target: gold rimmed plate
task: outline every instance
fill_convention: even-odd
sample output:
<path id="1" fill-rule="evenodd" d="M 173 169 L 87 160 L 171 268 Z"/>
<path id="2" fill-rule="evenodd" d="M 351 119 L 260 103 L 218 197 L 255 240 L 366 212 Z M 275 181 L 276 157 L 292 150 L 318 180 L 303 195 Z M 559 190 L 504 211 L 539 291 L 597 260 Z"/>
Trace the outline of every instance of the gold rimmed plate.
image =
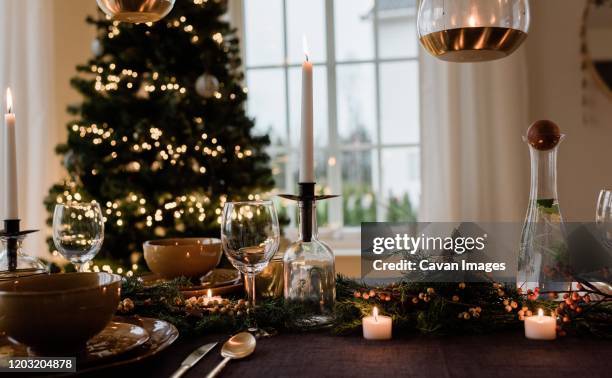
<path id="1" fill-rule="evenodd" d="M 126 354 L 110 360 L 105 360 L 100 364 L 79 369 L 79 373 L 84 373 L 136 363 L 149 358 L 159 353 L 164 350 L 175 342 L 179 336 L 179 332 L 175 326 L 168 322 L 159 319 L 134 316 L 128 317 L 115 317 L 115 321 L 137 325 L 145 329 L 149 335 L 149 340 L 139 347 Z"/>
<path id="2" fill-rule="evenodd" d="M 218 268 L 213 270 L 205 275 L 200 279 L 201 285 L 205 288 L 212 288 L 225 286 L 229 286 L 240 283 L 241 279 L 241 275 L 239 271 L 235 269 Z"/>
<path id="3" fill-rule="evenodd" d="M 149 334 L 143 327 L 129 323 L 111 322 L 106 328 L 87 343 L 87 363 L 90 359 L 94 362 L 101 359 L 114 357 L 130 351 L 146 343 L 150 338 Z"/>
<path id="4" fill-rule="evenodd" d="M 115 317 L 113 320 L 118 323 L 127 324 L 139 327 L 145 330 L 149 337 L 147 341 L 140 345 L 116 355 L 112 357 L 105 357 L 94 361 L 84 362 L 81 356 L 78 360 L 78 373 L 88 373 L 105 369 L 117 367 L 139 362 L 156 355 L 167 348 L 175 342 L 179 336 L 179 332 L 175 326 L 168 322 L 159 319 L 134 316 L 129 317 Z M 12 342 L 0 331 L 0 358 L 5 357 L 22 357 L 29 356 L 27 347 Z"/>
<path id="5" fill-rule="evenodd" d="M 110 359 L 132 351 L 148 342 L 150 338 L 149 334 L 144 327 L 128 323 L 110 322 L 105 329 L 88 341 L 85 349 L 78 358 L 78 364 L 84 366 L 96 364 L 106 359 Z M 24 357 L 35 356 L 26 345 L 16 343 L 4 335 L 0 335 L 0 357 Z"/>
<path id="6" fill-rule="evenodd" d="M 201 283 L 179 288 L 184 297 L 200 296 L 207 295 L 210 288 L 212 295 L 225 295 L 238 292 L 244 289 L 240 273 L 234 269 L 217 268 L 201 278 Z M 140 277 L 145 286 L 151 286 L 168 282 L 169 281 L 155 274 L 148 274 Z"/>

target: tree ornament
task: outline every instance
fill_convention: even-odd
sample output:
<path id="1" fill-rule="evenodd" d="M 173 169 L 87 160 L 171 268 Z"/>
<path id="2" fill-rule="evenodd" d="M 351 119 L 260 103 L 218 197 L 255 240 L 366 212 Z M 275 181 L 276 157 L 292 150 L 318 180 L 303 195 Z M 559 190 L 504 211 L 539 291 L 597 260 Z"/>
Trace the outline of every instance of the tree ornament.
<path id="1" fill-rule="evenodd" d="M 143 82 L 136 93 L 135 96 L 140 99 L 145 99 L 143 100 L 149 99 L 149 93 L 146 89 L 146 84 Z"/>
<path id="2" fill-rule="evenodd" d="M 502 1 L 480 0 L 422 0 L 418 12 L 418 32 L 421 44 L 430 54 L 439 59 L 452 62 L 475 62 L 490 61 L 506 57 L 513 53 L 524 41 L 527 37 L 530 21 L 529 0 L 508 0 Z"/>
<path id="3" fill-rule="evenodd" d="M 214 76 L 205 73 L 198 77 L 195 84 L 195 88 L 197 93 L 201 96 L 205 98 L 209 98 L 213 97 L 219 88 L 219 83 L 218 79 Z"/>
<path id="4" fill-rule="evenodd" d="M 105 14 L 113 20 L 122 22 L 135 23 L 139 23 L 154 22 L 159 20 L 166 16 L 174 7 L 175 0 L 97 0 L 98 5 Z"/>
<path id="5" fill-rule="evenodd" d="M 96 38 L 92 40 L 91 45 L 91 50 L 93 54 L 97 57 L 101 56 L 103 53 L 103 48 L 102 44 L 98 38 Z"/>
<path id="6" fill-rule="evenodd" d="M 70 171 L 74 170 L 76 166 L 75 167 L 76 159 L 74 153 L 72 150 L 68 150 L 65 154 L 63 158 L 63 166 L 69 171 Z"/>
<path id="7" fill-rule="evenodd" d="M 135 161 L 131 161 L 133 162 L 128 163 L 126 167 L 126 171 L 134 173 L 140 171 L 141 166 L 139 162 Z"/>

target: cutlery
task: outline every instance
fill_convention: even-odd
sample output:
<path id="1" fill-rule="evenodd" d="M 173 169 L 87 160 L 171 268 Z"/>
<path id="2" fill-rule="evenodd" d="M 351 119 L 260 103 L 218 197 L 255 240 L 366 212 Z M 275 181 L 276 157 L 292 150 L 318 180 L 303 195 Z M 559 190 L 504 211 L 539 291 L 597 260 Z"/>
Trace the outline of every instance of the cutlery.
<path id="1" fill-rule="evenodd" d="M 218 344 L 215 342 L 204 345 L 200 347 L 194 351 L 182 362 L 180 367 L 174 372 L 171 378 L 179 378 L 186 372 L 196 364 L 211 350 Z"/>
<path id="2" fill-rule="evenodd" d="M 218 375 L 218 374 L 226 365 L 231 360 L 244 358 L 252 354 L 255 349 L 256 343 L 256 338 L 250 333 L 244 331 L 233 336 L 227 341 L 224 344 L 221 351 L 221 354 L 224 358 L 205 378 L 212 378 Z"/>

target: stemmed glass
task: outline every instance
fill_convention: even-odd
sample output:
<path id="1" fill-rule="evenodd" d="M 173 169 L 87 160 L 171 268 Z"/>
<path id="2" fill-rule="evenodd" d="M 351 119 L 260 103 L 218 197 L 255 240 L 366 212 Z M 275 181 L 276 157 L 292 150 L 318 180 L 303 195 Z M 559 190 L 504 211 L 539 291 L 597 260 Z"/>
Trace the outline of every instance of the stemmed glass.
<path id="1" fill-rule="evenodd" d="M 253 201 L 249 202 L 227 202 L 224 207 L 221 226 L 221 239 L 224 252 L 234 267 L 245 275 L 249 286 L 248 295 L 251 309 L 255 309 L 255 276 L 263 270 L 278 250 L 280 238 L 280 229 L 276 210 L 274 204 L 270 201 Z"/>
<path id="2" fill-rule="evenodd" d="M 612 190 L 604 190 L 606 189 L 600 191 L 600 192 L 597 204 L 596 215 L 596 223 L 601 231 L 603 240 L 606 246 L 612 247 Z"/>
<path id="3" fill-rule="evenodd" d="M 95 202 L 85 203 L 70 202 L 66 204 L 57 204 L 55 208 L 53 219 L 53 240 L 56 247 L 60 254 L 74 265 L 77 271 L 82 272 L 82 265 L 92 260 L 97 254 L 101 248 L 104 238 L 104 222 L 102 212 L 99 204 Z"/>

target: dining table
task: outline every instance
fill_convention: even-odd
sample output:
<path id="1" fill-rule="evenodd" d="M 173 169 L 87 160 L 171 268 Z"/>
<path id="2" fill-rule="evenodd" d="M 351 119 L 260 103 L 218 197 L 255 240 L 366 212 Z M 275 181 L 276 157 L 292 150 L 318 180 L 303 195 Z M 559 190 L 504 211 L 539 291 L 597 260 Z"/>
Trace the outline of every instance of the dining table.
<path id="1" fill-rule="evenodd" d="M 400 337 L 385 341 L 371 341 L 363 339 L 361 335 L 343 336 L 332 335 L 328 332 L 317 331 L 304 333 L 284 333 L 258 339 L 255 352 L 247 358 L 228 362 L 220 377 L 443 377 L 569 377 L 608 378 L 612 376 L 612 343 L 609 339 L 568 336 L 552 341 L 538 341 L 526 339 L 521 331 L 486 334 L 470 334 L 458 336 L 426 336 Z M 140 363 L 81 374 L 88 377 L 137 377 L 166 378 L 171 376 L 185 358 L 195 349 L 207 343 L 218 342 L 217 346 L 183 376 L 187 378 L 203 377 L 221 361 L 220 348 L 231 334 L 211 334 L 197 337 L 182 335 L 177 342 L 161 353 Z"/>

